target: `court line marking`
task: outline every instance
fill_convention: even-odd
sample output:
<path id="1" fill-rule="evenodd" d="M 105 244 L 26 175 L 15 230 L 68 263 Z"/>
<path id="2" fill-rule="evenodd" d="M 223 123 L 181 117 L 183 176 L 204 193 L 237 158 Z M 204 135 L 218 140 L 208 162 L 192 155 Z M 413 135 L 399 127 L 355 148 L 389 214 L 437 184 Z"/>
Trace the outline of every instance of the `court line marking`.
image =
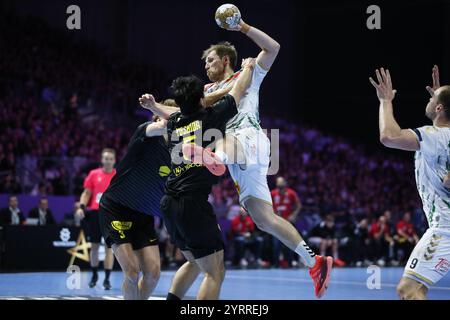
<path id="1" fill-rule="evenodd" d="M 307 279 L 290 278 L 282 277 L 281 278 L 260 276 L 254 277 L 249 276 L 229 275 L 225 275 L 225 281 L 227 278 L 232 279 L 239 279 L 256 280 L 279 281 L 295 282 L 306 283 L 311 283 L 311 280 Z M 329 284 L 341 284 L 366 286 L 366 282 L 350 281 L 335 280 L 332 278 Z M 429 290 L 441 290 L 450 291 L 450 287 L 431 286 Z M 381 282 L 381 286 L 396 288 L 398 284 L 386 283 Z"/>
<path id="2" fill-rule="evenodd" d="M 123 300 L 123 298 L 122 297 L 114 296 L 101 296 L 102 299 L 109 300 Z"/>

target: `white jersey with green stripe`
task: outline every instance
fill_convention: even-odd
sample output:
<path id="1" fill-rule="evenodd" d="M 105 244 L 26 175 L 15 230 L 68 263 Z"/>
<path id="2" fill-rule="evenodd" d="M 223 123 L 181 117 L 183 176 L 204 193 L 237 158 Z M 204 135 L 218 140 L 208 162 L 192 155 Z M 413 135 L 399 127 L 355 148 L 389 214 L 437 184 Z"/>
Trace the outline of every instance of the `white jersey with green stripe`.
<path id="1" fill-rule="evenodd" d="M 431 126 L 424 126 L 413 130 L 416 135 L 419 142 L 420 148 L 415 154 L 415 177 L 419 194 L 422 200 L 424 210 L 430 228 L 435 228 L 450 229 L 450 189 L 445 188 L 443 181 L 445 176 L 450 172 L 450 128 Z"/>
<path id="2" fill-rule="evenodd" d="M 238 114 L 228 121 L 226 128 L 226 132 L 232 132 L 249 127 L 253 127 L 259 130 L 261 129 L 259 115 L 259 88 L 264 78 L 268 71 L 264 70 L 258 63 L 256 63 L 252 76 L 251 84 L 241 99 L 238 108 Z M 238 78 L 238 72 L 235 75 L 221 82 L 210 85 L 205 88 L 205 93 L 206 95 L 227 86 Z"/>

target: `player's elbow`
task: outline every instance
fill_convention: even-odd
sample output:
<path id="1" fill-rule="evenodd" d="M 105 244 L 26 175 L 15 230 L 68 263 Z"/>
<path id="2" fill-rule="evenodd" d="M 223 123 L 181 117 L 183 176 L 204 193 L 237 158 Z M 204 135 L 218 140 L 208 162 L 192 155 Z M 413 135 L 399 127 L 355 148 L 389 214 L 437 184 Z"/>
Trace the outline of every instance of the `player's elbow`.
<path id="1" fill-rule="evenodd" d="M 394 139 L 390 136 L 386 134 L 380 134 L 380 139 L 379 139 L 382 144 L 387 147 L 393 147 L 393 141 Z"/>
<path id="2" fill-rule="evenodd" d="M 92 194 L 90 190 L 88 189 L 84 189 L 84 191 L 83 192 L 85 197 L 89 198 Z"/>
<path id="3" fill-rule="evenodd" d="M 277 53 L 280 51 L 281 45 L 277 42 L 275 41 L 273 50 Z"/>
<path id="4" fill-rule="evenodd" d="M 265 50 L 269 55 L 269 53 L 274 55 L 275 56 L 277 55 L 281 47 L 281 46 L 277 41 L 273 41 L 273 43 L 271 43 L 270 47 L 266 48 Z"/>

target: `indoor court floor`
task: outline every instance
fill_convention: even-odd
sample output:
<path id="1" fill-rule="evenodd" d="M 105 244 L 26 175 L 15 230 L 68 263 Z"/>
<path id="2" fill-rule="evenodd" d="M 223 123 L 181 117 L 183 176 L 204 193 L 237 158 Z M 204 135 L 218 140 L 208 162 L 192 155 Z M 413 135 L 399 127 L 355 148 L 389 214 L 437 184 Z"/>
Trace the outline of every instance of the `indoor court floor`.
<path id="1" fill-rule="evenodd" d="M 61 272 L 19 273 L 0 273 L 0 299 L 21 299 L 82 300 L 95 299 L 116 300 L 122 298 L 120 289 L 122 276 L 121 272 L 113 272 L 111 276 L 112 290 L 106 291 L 102 288 L 103 272 L 100 270 L 97 286 L 91 289 L 87 285 L 92 275 L 88 272 L 82 272 L 80 289 L 69 290 L 66 284 L 69 274 Z M 222 287 L 221 300 L 310 300 L 315 298 L 311 279 L 305 269 L 250 269 L 248 270 L 228 270 Z M 368 289 L 366 282 L 371 275 L 366 268 L 337 268 L 333 270 L 331 282 L 327 294 L 321 299 L 344 300 L 389 300 L 398 299 L 395 291 L 396 285 L 403 272 L 403 268 L 384 268 L 380 270 L 381 280 L 379 289 Z M 450 300 L 450 277 L 448 275 L 429 291 L 429 298 L 437 300 Z M 164 299 L 170 286 L 174 271 L 163 271 L 158 285 L 150 300 Z M 193 299 L 200 283 L 200 277 L 187 294 L 187 299 Z"/>

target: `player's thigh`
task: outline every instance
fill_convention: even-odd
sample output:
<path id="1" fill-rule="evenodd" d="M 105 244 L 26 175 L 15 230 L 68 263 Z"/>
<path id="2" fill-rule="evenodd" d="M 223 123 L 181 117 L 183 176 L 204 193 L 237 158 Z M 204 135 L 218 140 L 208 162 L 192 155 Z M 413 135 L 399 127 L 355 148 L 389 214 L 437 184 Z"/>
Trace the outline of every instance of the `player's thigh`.
<path id="1" fill-rule="evenodd" d="M 224 138 L 217 141 L 215 150 L 217 151 L 221 151 L 227 154 L 228 158 L 228 161 L 234 163 L 245 163 L 244 153 L 243 148 L 241 144 L 238 139 L 237 139 L 231 134 L 226 134 Z"/>
<path id="2" fill-rule="evenodd" d="M 135 227 L 133 224 L 133 219 L 127 211 L 117 212 L 113 212 L 105 209 L 101 207 L 99 213 L 99 223 L 102 235 L 108 247 L 112 247 L 114 244 L 119 245 L 123 244 L 130 243 L 132 239 L 131 234 Z"/>
<path id="3" fill-rule="evenodd" d="M 131 243 L 123 243 L 121 244 L 113 244 L 112 247 L 114 254 L 122 269 L 125 273 L 129 273 L 135 275 L 139 273 L 140 269 L 139 264 L 139 260 L 137 256 L 132 247 Z"/>
<path id="4" fill-rule="evenodd" d="M 435 229 L 428 229 L 417 244 L 411 254 L 405 267 L 403 277 L 411 279 L 423 284 L 427 287 L 436 283 L 448 273 L 450 266 L 450 236 Z"/>
<path id="5" fill-rule="evenodd" d="M 244 206 L 250 215 L 257 225 L 263 224 L 267 223 L 276 218 L 273 208 L 272 204 L 268 202 L 258 198 L 252 196 L 248 196 L 243 203 Z"/>
<path id="6" fill-rule="evenodd" d="M 217 218 L 211 205 L 207 200 L 207 197 L 183 197 L 181 201 L 183 210 L 178 217 L 177 221 L 178 225 L 177 227 L 180 234 L 184 240 L 185 248 L 181 248 L 182 250 L 191 252 L 196 259 L 198 259 L 224 249 L 222 234 L 217 221 Z"/>
<path id="7" fill-rule="evenodd" d="M 154 246 L 158 247 L 158 238 L 155 227 L 154 217 L 152 215 L 148 215 L 136 211 L 132 211 L 131 214 L 133 223 L 133 227 L 130 231 L 131 243 L 134 250 L 137 251 L 149 246 Z"/>
<path id="8" fill-rule="evenodd" d="M 223 277 L 225 271 L 224 260 L 224 252 L 225 251 L 221 250 L 219 251 L 211 254 L 207 256 L 201 258 L 195 259 L 196 264 L 198 265 L 201 271 L 209 275 Z"/>
<path id="9" fill-rule="evenodd" d="M 137 258 L 138 258 L 141 271 L 145 274 L 151 274 L 155 276 L 159 276 L 160 268 L 160 254 L 158 246 L 154 245 L 155 246 L 147 246 L 135 251 Z"/>
<path id="10" fill-rule="evenodd" d="M 194 255 L 189 251 L 183 250 L 181 250 L 181 252 L 185 258 L 185 259 L 191 263 L 196 264 Z"/>
<path id="11" fill-rule="evenodd" d="M 177 198 L 167 195 L 165 195 L 161 200 L 160 205 L 161 211 L 163 214 L 163 220 L 168 233 L 170 237 L 171 242 L 181 250 L 187 250 L 185 240 L 179 229 L 180 229 L 179 220 L 179 216 L 183 214 L 183 210 L 182 206 L 181 199 Z"/>

